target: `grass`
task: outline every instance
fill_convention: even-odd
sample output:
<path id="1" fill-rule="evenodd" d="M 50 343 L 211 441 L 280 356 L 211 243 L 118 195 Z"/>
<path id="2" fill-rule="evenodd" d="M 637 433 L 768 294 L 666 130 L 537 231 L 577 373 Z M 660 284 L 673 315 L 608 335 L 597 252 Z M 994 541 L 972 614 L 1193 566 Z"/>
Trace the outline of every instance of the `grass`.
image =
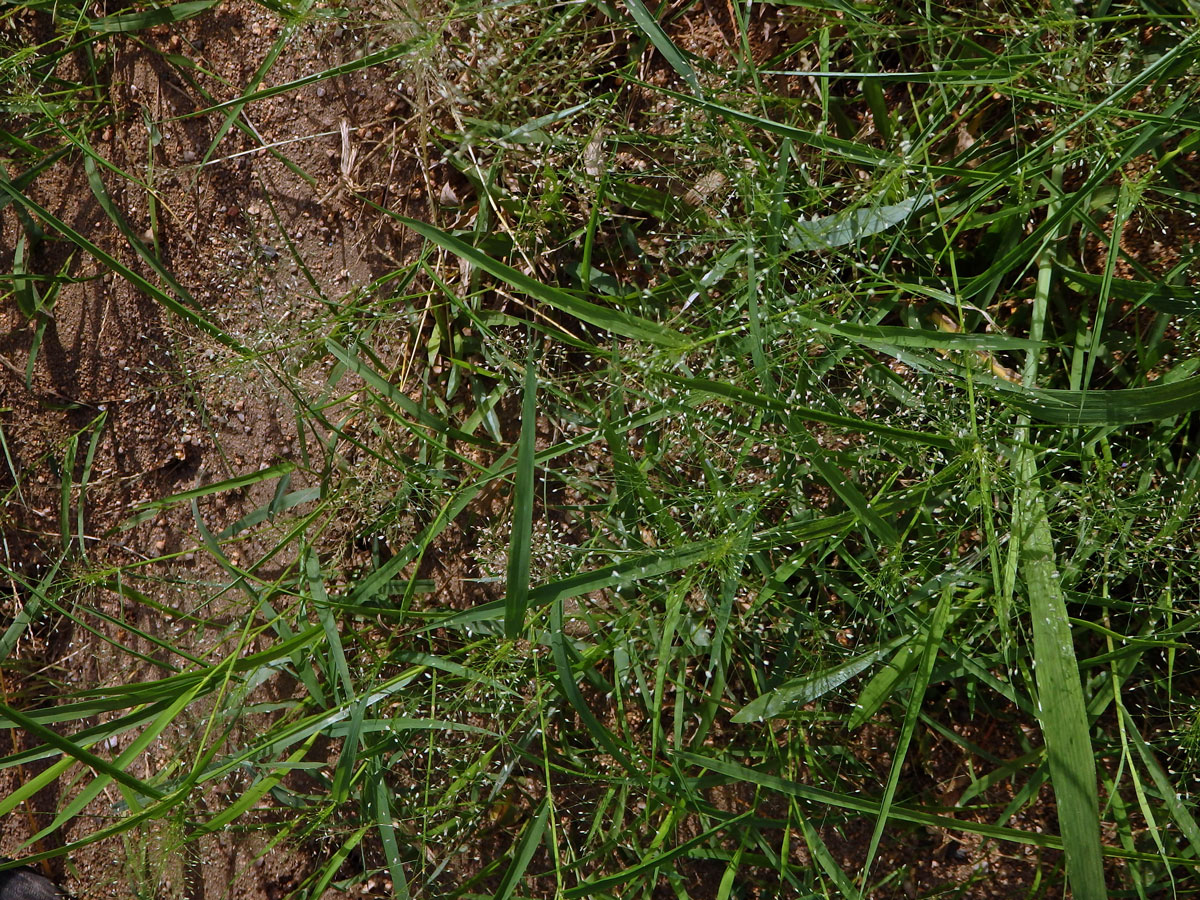
<path id="1" fill-rule="evenodd" d="M 34 809 L 38 789 L 60 784 L 57 807 L 38 810 L 23 851 L 36 860 L 120 839 L 133 892 L 150 893 L 163 833 L 191 854 L 220 834 L 309 856 L 290 894 L 306 898 L 369 881 L 396 897 L 887 896 L 1165 896 L 1194 884 L 1200 840 L 1196 817 L 1196 408 L 1196 19 L 1183 3 L 1020 3 L 947 7 L 846 3 L 646 5 L 628 4 L 116 4 L 13 3 L 0 14 L 3 288 L 20 322 L 4 352 L 27 387 L 84 286 L 107 274 L 132 283 L 179 335 L 175 366 L 157 389 L 183 398 L 200 423 L 216 421 L 223 391 L 251 391 L 281 406 L 296 450 L 287 461 L 240 466 L 212 423 L 196 481 L 120 508 L 102 475 L 121 446 L 116 414 L 84 395 L 15 400 L 1 421 L 8 605 L 2 723 L 29 736 L 0 766 L 18 774 L 0 812 Z M 155 140 L 194 119 L 213 129 L 187 176 L 197 185 L 243 146 L 402 242 L 360 285 L 332 280 L 270 189 L 277 230 L 224 304 L 209 303 L 161 250 L 181 229 L 153 166 Z M 364 121 L 390 123 L 331 174 L 306 162 L 305 143 L 263 133 L 273 105 L 369 80 Z M 193 40 L 227 6 L 278 26 L 239 84 Z M 155 61 L 191 94 L 194 112 L 167 115 L 118 101 L 118 62 L 130 55 Z M 23 668 L 57 632 L 101 662 L 97 684 L 71 677 L 80 660 L 47 655 L 41 673 Z M 302 316 L 262 319 L 254 294 L 306 304 Z M 67 217 L 61 185 L 75 172 L 89 215 Z M 301 286 L 282 292 L 275 257 L 294 264 Z M 419 189 L 411 200 L 382 188 L 398 171 Z M 104 129 L 123 132 L 138 150 L 120 154 Z M 174 549 L 154 549 L 154 527 L 178 536 Z M 310 50 L 350 42 L 345 62 Z M 394 82 L 408 112 L 384 112 Z"/>

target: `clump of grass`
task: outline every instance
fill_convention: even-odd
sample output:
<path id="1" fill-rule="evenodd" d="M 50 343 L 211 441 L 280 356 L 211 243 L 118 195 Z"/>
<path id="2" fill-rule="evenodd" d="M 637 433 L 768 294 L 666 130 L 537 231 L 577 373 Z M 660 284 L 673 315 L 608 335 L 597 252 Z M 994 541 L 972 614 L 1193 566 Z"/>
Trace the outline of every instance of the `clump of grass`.
<path id="1" fill-rule="evenodd" d="M 129 278 L 206 340 L 264 367 L 289 396 L 307 449 L 298 461 L 201 485 L 146 506 L 145 516 L 193 506 L 198 550 L 215 564 L 216 583 L 188 585 L 221 606 L 220 639 L 198 648 L 159 637 L 173 670 L 158 680 L 66 696 L 57 707 L 4 714 L 45 743 L 2 763 L 53 759 L 38 785 L 83 765 L 82 788 L 51 826 L 67 825 L 107 786 L 121 791 L 129 814 L 80 843 L 190 809 L 193 839 L 239 825 L 321 849 L 297 895 L 376 876 L 398 896 L 656 896 L 808 895 L 885 896 L 940 890 L 922 834 L 943 833 L 965 895 L 992 870 L 1038 894 L 1154 893 L 1190 878 L 1200 841 L 1189 784 L 1195 755 L 1166 741 L 1189 716 L 1196 625 L 1191 442 L 1196 407 L 1193 250 L 1177 231 L 1147 232 L 1193 216 L 1194 17 L 1122 2 L 1097 11 L 1034 5 L 961 9 L 737 7 L 686 4 L 665 14 L 630 4 L 407 10 L 399 26 L 406 52 L 426 54 L 418 106 L 427 202 L 403 209 L 341 185 L 423 247 L 293 339 L 283 360 L 222 330 L 128 233 L 139 270 L 35 204 L 21 175 L 0 182 L 30 241 L 32 223 Z M 61 565 L 46 584 L 21 583 L 84 624 L 80 586 L 100 579 L 132 601 L 156 603 L 138 571 L 90 569 L 65 475 Z M 148 776 L 133 763 L 191 707 L 210 710 L 196 750 L 172 769 Z M 95 161 L 84 136 L 42 147 L 33 137 L 54 133 L 44 112 L 12 141 L 32 177 L 59 152 Z M 203 503 L 241 489 L 261 492 L 258 509 L 219 534 L 206 529 Z M 733 28 L 708 59 L 685 51 L 711 25 Z M 192 809 L 197 796 L 217 784 L 237 784 L 222 808 Z M 92 749 L 119 734 L 137 738 L 110 761 Z M 363 66 L 405 59 L 387 40 Z M 234 724 L 250 714 L 266 724 L 243 740 Z M 183 600 L 160 611 L 200 627 Z M 255 689 L 283 682 L 293 689 L 264 701 Z M 34 783 L 0 803 L 11 810 L 33 793 Z M 13 260 L 13 292 L 32 280 Z M 113 650 L 134 655 L 129 629 Z M 251 817 L 264 804 L 288 816 Z"/>

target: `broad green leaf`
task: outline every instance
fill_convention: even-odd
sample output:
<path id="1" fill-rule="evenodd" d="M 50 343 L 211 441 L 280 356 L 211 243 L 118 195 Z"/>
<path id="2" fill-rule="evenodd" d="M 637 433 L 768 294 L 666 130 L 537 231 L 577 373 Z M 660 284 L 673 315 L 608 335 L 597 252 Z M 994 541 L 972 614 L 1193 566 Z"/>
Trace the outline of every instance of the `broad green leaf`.
<path id="1" fill-rule="evenodd" d="M 794 251 L 821 251 L 856 243 L 867 237 L 878 234 L 910 220 L 915 213 L 930 204 L 933 198 L 930 193 L 921 193 L 898 203 L 875 207 L 856 208 L 809 220 L 796 222 L 787 238 L 788 246 Z"/>
<path id="2" fill-rule="evenodd" d="M 848 730 L 855 730 L 867 722 L 883 704 L 899 682 L 913 672 L 920 661 L 919 644 L 909 641 L 898 648 L 892 658 L 873 676 L 860 693 L 858 700 L 847 724 Z"/>
<path id="3" fill-rule="evenodd" d="M 898 638 L 879 648 L 832 667 L 794 679 L 748 703 L 732 717 L 731 722 L 742 724 L 786 716 L 800 706 L 815 700 L 840 686 L 866 669 L 908 639 Z"/>

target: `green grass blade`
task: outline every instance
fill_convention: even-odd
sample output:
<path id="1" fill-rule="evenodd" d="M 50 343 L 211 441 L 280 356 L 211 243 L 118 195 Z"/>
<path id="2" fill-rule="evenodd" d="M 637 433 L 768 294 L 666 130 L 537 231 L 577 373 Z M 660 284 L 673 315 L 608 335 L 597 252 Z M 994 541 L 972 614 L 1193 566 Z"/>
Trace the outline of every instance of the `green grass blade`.
<path id="1" fill-rule="evenodd" d="M 535 458 L 537 431 L 537 366 L 532 347 L 526 361 L 522 406 L 521 428 L 517 452 L 517 462 L 506 585 L 505 610 L 505 635 L 511 639 L 518 637 L 524 628 L 529 592 L 533 508 L 535 496 Z"/>
<path id="2" fill-rule="evenodd" d="M 176 300 L 135 272 L 88 239 L 29 198 L 17 191 L 7 181 L 0 181 L 0 189 L 19 205 L 28 209 L 44 222 L 101 262 L 110 269 L 118 273 L 159 303 L 223 345 L 243 356 L 251 356 L 251 351 L 200 314 Z"/>
<path id="3" fill-rule="evenodd" d="M 311 750 L 318 735 L 314 734 L 289 757 L 285 764 L 272 766 L 264 772 L 257 772 L 251 784 L 243 788 L 236 799 L 196 829 L 197 834 L 208 834 L 215 833 L 227 828 L 243 815 L 255 808 L 263 798 L 282 782 L 287 775 L 293 771 L 292 766 L 302 761 Z"/>
<path id="4" fill-rule="evenodd" d="M 343 843 L 317 870 L 305 883 L 301 889 L 307 888 L 307 897 L 324 897 L 326 891 L 337 876 L 344 862 L 356 849 L 364 836 L 370 829 L 370 825 L 364 825 L 352 832 Z"/>
<path id="5" fill-rule="evenodd" d="M 329 794 L 331 802 L 338 804 L 345 803 L 350 799 L 355 775 L 356 766 L 361 759 L 360 754 L 363 750 L 360 744 L 363 731 L 363 719 L 369 704 L 366 698 L 353 703 L 348 721 L 342 736 L 342 745 L 335 768 Z"/>
<path id="6" fill-rule="evenodd" d="M 704 95 L 695 71 L 682 53 L 662 28 L 656 19 L 640 0 L 624 0 L 638 27 L 676 72 L 682 76 L 698 98 Z"/>
<path id="7" fill-rule="evenodd" d="M 748 703 L 731 718 L 732 722 L 740 724 L 784 717 L 794 710 L 823 696 L 856 676 L 892 651 L 906 639 L 897 637 L 893 642 L 840 664 L 790 681 Z"/>
<path id="8" fill-rule="evenodd" d="M 1029 596 L 1033 633 L 1033 659 L 1038 692 L 1038 716 L 1043 731 L 1070 883 L 1076 900 L 1102 900 L 1107 896 L 1101 846 L 1097 779 L 1084 698 L 1049 523 L 1031 458 L 1025 457 L 1026 489 L 1023 500 L 1024 539 L 1020 555 L 1020 565 Z"/>
<path id="9" fill-rule="evenodd" d="M 511 854 L 512 859 L 493 895 L 493 900 L 509 900 L 520 883 L 545 832 L 549 816 L 550 804 L 548 796 L 542 798 L 533 817 L 528 823 Z"/>
<path id="10" fill-rule="evenodd" d="M 163 799 L 164 793 L 130 774 L 123 769 L 92 753 L 82 746 L 41 725 L 32 718 L 4 703 L 0 703 L 0 713 L 14 722 L 37 738 L 61 751 L 65 755 L 73 758 L 99 774 L 104 775 L 143 796 L 157 800 Z"/>
<path id="11" fill-rule="evenodd" d="M 659 870 L 674 860 L 683 856 L 694 847 L 701 845 L 717 835 L 728 832 L 737 834 L 737 824 L 753 815 L 755 810 L 751 809 L 732 817 L 709 830 L 681 843 L 669 850 L 638 863 L 623 871 L 591 880 L 583 882 L 563 892 L 563 896 L 569 900 L 582 897 L 603 896 L 607 889 L 625 883 L 641 873 Z"/>
<path id="12" fill-rule="evenodd" d="M 393 817 L 390 800 L 391 794 L 381 772 L 376 772 L 373 779 L 372 792 L 372 810 L 379 833 L 388 868 L 392 881 L 392 891 L 397 900 L 408 900 L 410 894 L 407 879 L 404 872 L 399 845 L 396 835 L 397 829 L 393 822 Z"/>
<path id="13" fill-rule="evenodd" d="M 325 643 L 332 665 L 323 666 L 328 671 L 331 667 L 341 686 L 343 699 L 348 699 L 356 695 L 340 633 L 325 587 L 319 561 L 310 548 L 304 555 L 303 566 L 308 588 L 325 636 Z"/>
<path id="14" fill-rule="evenodd" d="M 199 307 L 188 291 L 183 288 L 152 251 L 131 228 L 125 218 L 116 207 L 103 183 L 96 162 L 97 156 L 93 150 L 81 141 L 75 141 L 85 153 L 84 165 L 85 173 L 94 196 L 104 212 L 126 239 L 131 247 L 139 256 L 163 281 L 174 293 L 180 299 L 192 307 Z"/>
<path id="15" fill-rule="evenodd" d="M 816 149 L 847 162 L 869 167 L 891 168 L 902 164 L 900 159 L 893 155 L 859 143 L 809 131 L 705 100 L 647 85 L 662 95 L 698 106 L 711 113 L 740 123 L 747 124 Z"/>
<path id="16" fill-rule="evenodd" d="M 887 548 L 895 548 L 900 544 L 901 538 L 893 526 L 887 522 L 850 480 L 844 472 L 835 465 L 817 441 L 803 426 L 799 425 L 791 429 L 809 462 L 827 484 L 850 509 L 858 520 L 862 521 Z"/>
<path id="17" fill-rule="evenodd" d="M 847 723 L 848 730 L 855 730 L 867 722 L 880 708 L 899 682 L 915 670 L 921 658 L 918 654 L 920 647 L 914 642 L 910 641 L 902 645 L 887 663 L 867 684 L 860 693 L 854 709 Z"/>
<path id="18" fill-rule="evenodd" d="M 239 98 L 234 101 L 216 132 L 200 163 L 201 168 L 210 160 L 217 147 L 229 132 L 258 88 L 272 68 L 290 39 L 296 26 L 295 21 L 288 21 L 281 30 L 265 57 L 251 77 L 248 85 Z M 315 0 L 301 0 L 298 12 L 303 15 L 311 8 Z"/>
<path id="19" fill-rule="evenodd" d="M 272 478 L 285 475 L 295 470 L 295 464 L 286 461 L 275 464 L 264 469 L 183 491 L 166 498 L 145 503 L 137 509 L 134 515 L 118 526 L 118 530 L 127 530 L 151 518 L 160 511 L 177 504 L 224 492 L 239 490 Z"/>
<path id="20" fill-rule="evenodd" d="M 217 4 L 220 0 L 188 0 L 168 6 L 136 12 L 116 14 L 93 20 L 88 23 L 88 29 L 101 33 L 131 33 L 158 25 L 165 25 L 180 22 L 199 15 Z"/>
<path id="21" fill-rule="evenodd" d="M 879 802 L 868 798 L 809 786 L 731 762 L 681 751 L 674 754 L 679 760 L 725 776 L 738 782 L 755 785 L 822 806 L 877 816 L 881 808 Z M 961 819 L 896 804 L 890 811 L 891 818 L 945 830 L 951 833 L 965 832 L 992 839 L 1050 849 L 1063 850 L 1063 840 L 1058 836 Z M 1163 862 L 1163 857 L 1155 854 L 1133 853 L 1115 848 L 1104 848 L 1111 857 Z M 1174 864 L 1188 864 L 1184 858 L 1173 857 L 1166 860 Z"/>
<path id="22" fill-rule="evenodd" d="M 376 371 L 355 353 L 339 344 L 332 338 L 328 338 L 325 343 L 326 349 L 348 369 L 363 379 L 380 398 L 386 399 L 390 406 L 379 404 L 387 414 L 397 421 L 408 424 L 396 411 L 401 410 L 421 425 L 436 433 L 477 446 L 491 446 L 491 442 L 456 429 L 406 396 L 387 379 Z M 444 444 L 433 443 L 437 449 L 444 452 L 450 452 Z M 418 430 L 412 429 L 420 436 L 425 437 Z"/>
<path id="23" fill-rule="evenodd" d="M 563 631 L 563 614 L 561 601 L 552 604 L 550 629 L 547 636 L 554 656 L 560 689 L 564 697 L 580 717 L 586 730 L 598 744 L 602 747 L 635 779 L 645 778 L 646 773 L 631 761 L 628 747 L 623 746 L 616 736 L 597 718 L 578 686 L 567 646 L 567 638 Z"/>
<path id="24" fill-rule="evenodd" d="M 817 831 L 802 812 L 796 811 L 794 814 L 798 820 L 810 854 L 842 894 L 843 900 L 861 900 L 862 895 L 851 879 L 840 866 Z"/>
<path id="25" fill-rule="evenodd" d="M 432 225 L 376 207 L 435 244 L 528 295 L 582 321 L 615 334 L 661 346 L 679 348 L 687 345 L 687 339 L 674 330 L 626 312 L 601 306 L 579 298 L 563 290 L 542 283 L 491 257 L 464 241 Z"/>
<path id="26" fill-rule="evenodd" d="M 889 817 L 910 744 L 918 722 L 924 698 L 951 614 L 954 586 L 952 582 L 944 587 L 924 640 L 921 659 L 913 688 L 910 693 L 901 732 L 894 751 L 888 779 L 880 805 L 880 809 L 868 848 L 860 882 L 864 891 L 869 883 L 869 874 Z"/>
<path id="27" fill-rule="evenodd" d="M 914 442 L 922 445 L 954 451 L 959 446 L 956 440 L 947 436 L 891 426 L 885 423 L 843 415 L 809 407 L 793 404 L 729 384 L 701 379 L 678 377 L 667 374 L 666 381 L 692 390 L 699 391 L 722 397 L 757 408 L 784 413 L 802 420 L 832 425 L 853 431 Z"/>
<path id="28" fill-rule="evenodd" d="M 54 585 L 60 568 L 65 560 L 65 555 L 59 555 L 42 576 L 37 585 L 27 585 L 28 597 L 0 638 L 0 662 L 9 660 L 18 643 L 33 621 L 37 621 L 44 611 L 43 607 L 49 605 L 48 593 Z"/>
<path id="29" fill-rule="evenodd" d="M 1200 858 L 1200 827 L 1183 802 L 1176 787 L 1171 781 L 1142 736 L 1126 710 L 1122 707 L 1120 713 L 1125 720 L 1127 732 L 1155 786 L 1163 803 L 1167 809 L 1179 830 L 1187 840 L 1193 854 Z"/>
<path id="30" fill-rule="evenodd" d="M 1037 421 L 1073 427 L 1126 425 L 1158 421 L 1200 409 L 1200 377 L 1192 377 L 1176 382 L 1154 384 L 1146 387 L 1108 390 L 1051 390 L 1027 388 L 997 379 L 988 383 L 999 399 Z"/>

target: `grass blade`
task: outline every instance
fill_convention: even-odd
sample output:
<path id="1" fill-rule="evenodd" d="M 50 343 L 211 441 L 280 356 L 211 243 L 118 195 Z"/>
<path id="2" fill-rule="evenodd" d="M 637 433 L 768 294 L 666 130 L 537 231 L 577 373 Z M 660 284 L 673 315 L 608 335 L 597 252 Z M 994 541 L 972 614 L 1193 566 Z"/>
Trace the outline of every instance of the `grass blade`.
<path id="1" fill-rule="evenodd" d="M 188 0 L 165 7 L 135 12 L 116 14 L 93 20 L 87 24 L 90 30 L 101 33 L 130 33 L 158 25 L 165 25 L 183 21 L 201 14 L 217 4 L 220 0 Z"/>
<path id="2" fill-rule="evenodd" d="M 741 724 L 786 716 L 789 711 L 815 700 L 840 686 L 866 669 L 893 650 L 906 639 L 898 638 L 893 642 L 833 667 L 792 680 L 748 703 L 731 718 L 732 722 Z"/>
<path id="3" fill-rule="evenodd" d="M 388 871 L 391 877 L 393 894 L 399 900 L 408 900 L 410 895 L 406 876 L 404 872 L 399 845 L 396 835 L 397 829 L 393 822 L 390 798 L 391 794 L 381 773 L 376 773 L 373 779 L 372 810 L 380 835 L 381 842 L 387 861 Z"/>
<path id="4" fill-rule="evenodd" d="M 1029 596 L 1033 631 L 1033 657 L 1039 698 L 1038 716 L 1043 730 L 1052 785 L 1056 800 L 1068 875 L 1074 896 L 1080 900 L 1102 900 L 1106 895 L 1100 829 L 1097 780 L 1087 715 L 1066 607 L 1055 558 L 1050 526 L 1031 460 L 1026 455 L 1027 490 L 1024 497 L 1024 539 L 1019 558 Z"/>
<path id="5" fill-rule="evenodd" d="M 493 895 L 493 900 L 509 900 L 524 875 L 542 837 L 547 825 L 550 807 L 549 796 L 542 798 L 533 817 L 529 822 L 512 852 L 512 860 Z"/>
<path id="6" fill-rule="evenodd" d="M 138 508 L 134 515 L 120 525 L 117 530 L 128 530 L 156 515 L 159 511 L 177 504 L 224 492 L 242 489 L 277 476 L 283 476 L 295 470 L 295 463 L 284 461 L 266 468 L 177 493 L 166 498 L 149 502 Z"/>
<path id="7" fill-rule="evenodd" d="M 35 202 L 19 192 L 8 182 L 0 180 L 0 189 L 19 205 L 26 208 L 47 224 L 81 248 L 85 250 L 110 269 L 118 273 L 165 307 L 223 345 L 243 356 L 251 356 L 251 351 L 200 314 L 171 297 Z"/>
<path id="8" fill-rule="evenodd" d="M 534 500 L 535 455 L 537 431 L 537 366 L 531 346 L 526 363 L 522 405 L 521 428 L 517 452 L 517 463 L 506 586 L 505 609 L 505 635 L 514 640 L 523 631 L 529 596 L 532 521 Z"/>
<path id="9" fill-rule="evenodd" d="M 1191 377 L 1178 382 L 1154 384 L 1146 387 L 1110 390 L 1052 390 L 1027 388 L 997 379 L 988 383 L 999 399 L 1037 421 L 1073 427 L 1125 425 L 1158 421 L 1200 409 L 1200 377 Z"/>
<path id="10" fill-rule="evenodd" d="M 703 97 L 703 92 L 695 71 L 679 49 L 662 28 L 656 19 L 640 0 L 625 0 L 625 4 L 640 29 L 676 72 L 682 76 L 697 97 Z"/>
<path id="11" fill-rule="evenodd" d="M 880 805 L 880 810 L 870 841 L 860 881 L 863 889 L 868 887 L 870 870 L 886 825 L 910 745 L 920 714 L 923 701 L 951 614 L 954 586 L 951 582 L 945 586 L 926 635 L 918 671 L 914 686 L 909 696 L 903 725 L 893 756 L 888 779 Z"/>
<path id="12" fill-rule="evenodd" d="M 394 213 L 381 207 L 376 207 L 427 239 L 473 265 L 532 297 L 580 320 L 618 335 L 666 347 L 678 348 L 688 345 L 686 338 L 674 330 L 629 313 L 604 307 L 579 298 L 563 290 L 546 285 L 491 257 L 464 241 L 432 225 Z"/>
<path id="13" fill-rule="evenodd" d="M 726 832 L 737 833 L 736 825 L 751 816 L 756 810 L 750 809 L 723 822 L 708 831 L 681 843 L 672 849 L 638 863 L 626 870 L 582 883 L 563 892 L 563 896 L 569 900 L 576 898 L 594 896 L 603 896 L 606 889 L 627 882 L 640 873 L 657 870 L 685 854 L 694 847 L 699 846 L 714 836 Z"/>

